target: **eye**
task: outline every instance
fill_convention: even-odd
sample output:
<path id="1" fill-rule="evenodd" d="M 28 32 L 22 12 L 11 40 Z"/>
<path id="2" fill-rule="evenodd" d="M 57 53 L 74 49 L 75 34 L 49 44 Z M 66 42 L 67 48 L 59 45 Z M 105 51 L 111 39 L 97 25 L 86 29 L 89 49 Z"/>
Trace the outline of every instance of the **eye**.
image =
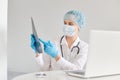
<path id="1" fill-rule="evenodd" d="M 72 25 L 70 26 L 75 25 L 71 22 L 69 22 L 69 25 Z"/>

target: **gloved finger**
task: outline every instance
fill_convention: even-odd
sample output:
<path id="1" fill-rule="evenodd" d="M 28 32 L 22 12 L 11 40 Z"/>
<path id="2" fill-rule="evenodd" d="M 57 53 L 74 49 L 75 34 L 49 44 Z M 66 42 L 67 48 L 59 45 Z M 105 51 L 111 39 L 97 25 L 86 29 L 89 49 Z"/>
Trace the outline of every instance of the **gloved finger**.
<path id="1" fill-rule="evenodd" d="M 35 41 L 35 37 L 32 33 L 31 35 L 31 39 Z"/>
<path id="2" fill-rule="evenodd" d="M 48 45 L 52 47 L 53 45 L 53 44 L 49 39 L 48 44 Z"/>
<path id="3" fill-rule="evenodd" d="M 32 33 L 31 36 L 32 38 L 36 38 L 35 37 Z"/>
<path id="4" fill-rule="evenodd" d="M 31 33 L 31 44 L 34 44 L 35 42 L 34 34 L 33 36 Z"/>
<path id="5" fill-rule="evenodd" d="M 42 39 L 41 38 L 39 39 L 45 46 L 46 42 Z"/>
<path id="6" fill-rule="evenodd" d="M 40 43 L 39 42 L 35 42 L 35 46 L 38 47 L 40 46 Z"/>
<path id="7" fill-rule="evenodd" d="M 51 49 L 51 47 L 50 46 L 46 46 L 45 48 L 44 46 L 44 50 L 46 53 L 50 51 Z"/>

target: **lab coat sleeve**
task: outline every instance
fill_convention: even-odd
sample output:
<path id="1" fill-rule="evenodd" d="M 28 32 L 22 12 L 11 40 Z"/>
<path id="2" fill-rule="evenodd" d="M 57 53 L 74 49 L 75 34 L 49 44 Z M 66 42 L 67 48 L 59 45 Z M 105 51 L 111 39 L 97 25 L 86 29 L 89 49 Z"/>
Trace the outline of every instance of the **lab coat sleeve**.
<path id="1" fill-rule="evenodd" d="M 36 60 L 40 67 L 40 71 L 49 71 L 50 69 L 51 63 L 50 65 L 51 59 L 48 55 L 47 55 L 45 53 L 39 54 L 38 58 L 37 56 L 36 59 Z"/>
<path id="2" fill-rule="evenodd" d="M 80 52 L 76 57 L 76 59 L 75 57 L 72 61 L 68 61 L 62 57 L 57 61 L 57 64 L 64 70 L 83 70 L 83 69 L 85 65 L 87 60 L 88 46 L 89 45 L 85 44 L 84 45 L 83 44 Z"/>

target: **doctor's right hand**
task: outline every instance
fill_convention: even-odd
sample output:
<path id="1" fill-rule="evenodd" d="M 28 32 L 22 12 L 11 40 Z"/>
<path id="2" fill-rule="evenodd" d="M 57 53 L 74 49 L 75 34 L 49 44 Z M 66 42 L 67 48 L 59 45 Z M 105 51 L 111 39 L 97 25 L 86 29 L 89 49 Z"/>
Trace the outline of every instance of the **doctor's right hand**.
<path id="1" fill-rule="evenodd" d="M 44 51 L 53 58 L 56 58 L 58 55 L 58 51 L 55 45 L 56 44 L 54 44 L 50 41 L 44 41 L 41 39 L 39 40 L 43 43 L 44 47 Z"/>
<path id="2" fill-rule="evenodd" d="M 38 53 L 37 48 L 38 46 L 39 48 L 40 44 L 38 41 L 37 43 L 35 37 L 32 33 L 31 36 L 31 48 L 36 52 L 34 53 Z"/>

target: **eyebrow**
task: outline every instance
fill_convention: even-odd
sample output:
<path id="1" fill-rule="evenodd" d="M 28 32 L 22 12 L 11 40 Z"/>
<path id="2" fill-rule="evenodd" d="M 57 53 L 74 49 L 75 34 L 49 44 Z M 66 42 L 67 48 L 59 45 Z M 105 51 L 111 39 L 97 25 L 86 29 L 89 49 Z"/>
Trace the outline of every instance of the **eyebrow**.
<path id="1" fill-rule="evenodd" d="M 74 22 L 70 22 L 68 23 L 72 23 Z"/>

